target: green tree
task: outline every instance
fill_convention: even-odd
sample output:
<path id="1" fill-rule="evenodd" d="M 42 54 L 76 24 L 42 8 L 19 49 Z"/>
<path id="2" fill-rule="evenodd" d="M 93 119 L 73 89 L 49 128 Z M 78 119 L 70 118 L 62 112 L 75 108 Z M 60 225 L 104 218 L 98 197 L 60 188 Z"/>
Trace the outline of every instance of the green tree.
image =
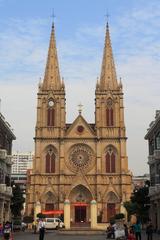
<path id="1" fill-rule="evenodd" d="M 37 216 L 37 218 L 45 218 L 46 216 L 46 215 L 42 213 L 38 213 Z"/>
<path id="2" fill-rule="evenodd" d="M 23 209 L 23 204 L 25 200 L 23 196 L 23 193 L 19 186 L 20 185 L 14 184 L 13 183 L 12 190 L 11 206 L 11 212 L 14 218 L 19 217 L 21 216 L 21 212 Z"/>
<path id="3" fill-rule="evenodd" d="M 33 216 L 26 216 L 23 218 L 23 222 L 26 223 L 32 223 L 34 219 L 33 220 Z"/>
<path id="4" fill-rule="evenodd" d="M 136 214 L 140 220 L 143 222 L 141 223 L 146 223 L 148 221 L 149 217 L 150 200 L 149 193 L 149 181 L 146 181 L 146 182 L 145 186 L 137 189 L 138 188 L 135 188 L 131 196 L 130 201 L 124 203 L 124 207 L 126 208 L 128 215 L 129 218 L 132 214 Z"/>

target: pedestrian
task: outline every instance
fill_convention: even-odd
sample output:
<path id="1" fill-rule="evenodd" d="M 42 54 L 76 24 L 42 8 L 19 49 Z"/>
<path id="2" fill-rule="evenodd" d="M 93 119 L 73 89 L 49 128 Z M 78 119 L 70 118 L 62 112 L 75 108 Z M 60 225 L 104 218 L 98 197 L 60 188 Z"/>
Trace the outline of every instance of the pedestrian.
<path id="1" fill-rule="evenodd" d="M 130 228 L 128 235 L 128 236 L 127 240 L 136 240 L 136 238 L 134 234 L 134 232 L 132 228 Z"/>
<path id="2" fill-rule="evenodd" d="M 45 228 L 45 223 L 43 219 L 40 219 L 38 224 L 39 234 L 39 240 L 44 240 Z"/>
<path id="3" fill-rule="evenodd" d="M 35 233 L 36 235 L 37 229 L 37 223 L 38 225 L 37 221 L 33 221 L 32 227 L 34 235 Z"/>
<path id="4" fill-rule="evenodd" d="M 3 226 L 1 222 L 0 225 L 0 238 L 3 234 Z"/>
<path id="5" fill-rule="evenodd" d="M 114 238 L 114 230 L 112 226 L 110 224 L 107 228 L 106 232 L 107 234 L 107 238 Z"/>
<path id="6" fill-rule="evenodd" d="M 139 220 L 137 220 L 136 224 L 133 225 L 134 230 L 136 238 L 136 240 L 141 240 L 141 224 Z"/>
<path id="7" fill-rule="evenodd" d="M 128 229 L 127 224 L 124 224 L 125 237 L 125 239 L 128 239 Z"/>
<path id="8" fill-rule="evenodd" d="M 11 226 L 8 220 L 4 225 L 3 230 L 3 236 L 5 240 L 10 240 L 8 239 L 12 238 L 11 231 Z"/>
<path id="9" fill-rule="evenodd" d="M 152 240 L 153 230 L 153 226 L 151 222 L 150 220 L 146 228 L 147 240 Z"/>

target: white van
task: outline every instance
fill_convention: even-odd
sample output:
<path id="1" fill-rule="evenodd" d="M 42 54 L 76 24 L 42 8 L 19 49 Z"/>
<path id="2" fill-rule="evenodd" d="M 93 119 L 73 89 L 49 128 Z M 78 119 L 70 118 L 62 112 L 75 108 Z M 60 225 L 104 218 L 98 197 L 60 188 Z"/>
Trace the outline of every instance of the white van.
<path id="1" fill-rule="evenodd" d="M 64 228 L 64 223 L 58 218 L 46 218 L 45 221 L 45 226 L 46 230 L 49 229 L 55 229 Z"/>

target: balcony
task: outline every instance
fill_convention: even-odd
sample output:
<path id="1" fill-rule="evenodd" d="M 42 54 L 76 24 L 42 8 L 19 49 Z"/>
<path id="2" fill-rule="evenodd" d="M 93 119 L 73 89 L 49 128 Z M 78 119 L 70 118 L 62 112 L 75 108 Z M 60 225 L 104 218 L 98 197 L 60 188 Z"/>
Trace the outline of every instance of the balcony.
<path id="1" fill-rule="evenodd" d="M 11 196 L 12 194 L 12 187 L 8 186 L 10 187 L 6 187 L 6 194 Z"/>
<path id="2" fill-rule="evenodd" d="M 151 164 L 157 161 L 158 160 L 160 160 L 160 150 L 154 150 L 154 154 L 153 155 L 149 155 L 148 158 L 148 164 Z"/>
<path id="3" fill-rule="evenodd" d="M 6 158 L 5 162 L 7 163 L 5 164 L 12 165 L 12 156 L 11 155 L 7 155 Z"/>
<path id="4" fill-rule="evenodd" d="M 0 194 L 4 194 L 6 191 L 6 184 L 0 184 Z"/>
<path id="5" fill-rule="evenodd" d="M 154 157 L 155 159 L 159 159 L 160 161 L 160 150 L 154 150 Z"/>
<path id="6" fill-rule="evenodd" d="M 151 164 L 155 162 L 155 160 L 154 155 L 149 155 L 148 158 L 148 164 Z"/>
<path id="7" fill-rule="evenodd" d="M 6 160 L 7 152 L 5 149 L 0 149 L 0 159 L 4 160 L 5 158 Z"/>
<path id="8" fill-rule="evenodd" d="M 0 184 L 0 195 L 6 195 L 11 196 L 12 194 L 12 187 L 7 187 L 6 184 Z"/>
<path id="9" fill-rule="evenodd" d="M 157 184 L 154 186 L 149 187 L 149 195 L 151 196 L 157 194 L 155 195 L 160 194 L 160 184 Z"/>

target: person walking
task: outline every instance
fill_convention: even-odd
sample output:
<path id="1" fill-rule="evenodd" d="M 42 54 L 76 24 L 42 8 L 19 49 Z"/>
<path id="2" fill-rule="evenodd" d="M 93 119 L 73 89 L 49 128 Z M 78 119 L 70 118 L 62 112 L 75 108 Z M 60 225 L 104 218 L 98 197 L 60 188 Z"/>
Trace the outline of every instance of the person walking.
<path id="1" fill-rule="evenodd" d="M 0 238 L 3 234 L 3 226 L 0 222 Z"/>
<path id="2" fill-rule="evenodd" d="M 136 240 L 141 240 L 141 224 L 139 220 L 137 220 L 136 224 L 133 225 L 134 233 L 135 231 Z"/>
<path id="3" fill-rule="evenodd" d="M 40 219 L 38 224 L 39 234 L 39 240 L 44 240 L 45 228 L 45 223 L 43 219 Z"/>
<path id="4" fill-rule="evenodd" d="M 13 239 L 12 238 L 11 230 L 11 226 L 8 220 L 4 225 L 3 232 L 3 236 L 5 240 Z"/>
<path id="5" fill-rule="evenodd" d="M 127 240 L 136 240 L 136 237 L 135 237 L 133 229 L 131 228 L 129 231 Z"/>
<path id="6" fill-rule="evenodd" d="M 146 228 L 147 240 L 152 240 L 153 230 L 153 226 L 151 222 L 150 220 Z"/>
<path id="7" fill-rule="evenodd" d="M 125 237 L 126 240 L 128 239 L 128 229 L 127 224 L 124 224 Z"/>

